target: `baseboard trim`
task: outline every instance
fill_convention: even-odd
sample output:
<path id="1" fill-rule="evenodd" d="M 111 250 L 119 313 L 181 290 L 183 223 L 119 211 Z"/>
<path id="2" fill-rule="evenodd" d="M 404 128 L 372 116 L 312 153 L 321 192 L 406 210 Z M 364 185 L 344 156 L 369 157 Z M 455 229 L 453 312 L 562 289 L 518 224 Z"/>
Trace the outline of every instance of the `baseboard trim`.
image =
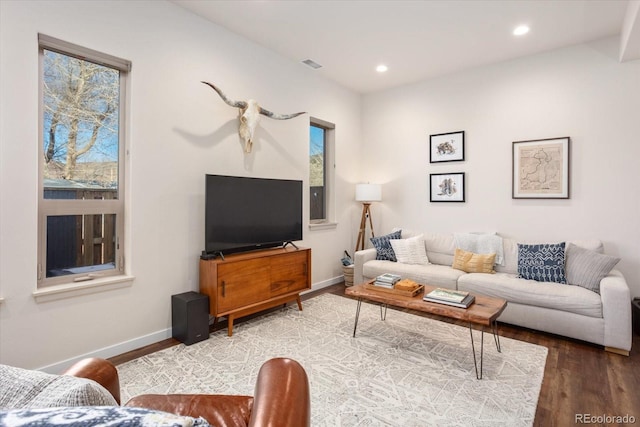
<path id="1" fill-rule="evenodd" d="M 331 278 L 318 283 L 312 284 L 312 288 L 309 290 L 301 293 L 301 295 L 303 295 L 309 292 L 316 291 L 336 284 L 341 283 L 345 280 L 344 279 L 342 275 Z"/>
<path id="2" fill-rule="evenodd" d="M 172 332 L 171 327 L 166 329 L 110 346 L 67 359 L 60 362 L 42 367 L 37 370 L 54 374 L 59 374 L 76 362 L 85 358 L 96 357 L 105 359 L 123 354 L 172 337 Z"/>
<path id="3" fill-rule="evenodd" d="M 49 365 L 37 369 L 41 371 L 54 374 L 59 374 L 76 362 L 85 358 L 95 357 L 102 358 L 109 358 L 123 354 L 164 340 L 172 337 L 172 331 L 170 327 L 153 333 L 90 352 Z M 321 289 L 343 282 L 343 276 L 342 275 L 320 282 L 313 284 L 311 290 L 306 291 L 301 294 Z"/>

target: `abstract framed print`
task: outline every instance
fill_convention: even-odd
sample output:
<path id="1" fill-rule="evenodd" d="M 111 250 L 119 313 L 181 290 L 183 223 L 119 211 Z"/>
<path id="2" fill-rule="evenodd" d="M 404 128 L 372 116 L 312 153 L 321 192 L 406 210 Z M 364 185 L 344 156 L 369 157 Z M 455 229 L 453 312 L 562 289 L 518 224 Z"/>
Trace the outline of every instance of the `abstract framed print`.
<path id="1" fill-rule="evenodd" d="M 453 173 L 430 174 L 430 202 L 465 202 L 465 173 L 463 172 Z"/>

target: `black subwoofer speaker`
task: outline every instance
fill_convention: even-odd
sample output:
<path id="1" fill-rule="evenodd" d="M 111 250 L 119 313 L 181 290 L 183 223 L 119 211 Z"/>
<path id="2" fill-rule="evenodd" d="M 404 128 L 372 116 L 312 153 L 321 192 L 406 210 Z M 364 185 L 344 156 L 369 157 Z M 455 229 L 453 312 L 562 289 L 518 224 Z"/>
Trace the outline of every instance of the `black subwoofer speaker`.
<path id="1" fill-rule="evenodd" d="M 194 292 L 187 292 L 182 294 L 172 295 L 172 337 L 188 345 L 190 345 L 209 338 L 209 296 Z"/>

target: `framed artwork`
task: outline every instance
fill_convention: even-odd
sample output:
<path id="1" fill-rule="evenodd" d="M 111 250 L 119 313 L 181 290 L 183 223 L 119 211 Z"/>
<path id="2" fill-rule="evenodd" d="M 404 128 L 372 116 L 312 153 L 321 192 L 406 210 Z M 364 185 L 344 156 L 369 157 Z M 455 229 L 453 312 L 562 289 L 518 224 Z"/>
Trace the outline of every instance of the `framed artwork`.
<path id="1" fill-rule="evenodd" d="M 464 149 L 464 130 L 456 132 L 430 135 L 430 163 L 457 161 L 464 161 L 465 156 Z"/>
<path id="2" fill-rule="evenodd" d="M 430 202 L 465 202 L 465 173 L 463 172 L 453 173 L 430 174 Z"/>
<path id="3" fill-rule="evenodd" d="M 570 137 L 565 137 L 513 142 L 512 155 L 512 199 L 568 199 L 570 195 Z"/>

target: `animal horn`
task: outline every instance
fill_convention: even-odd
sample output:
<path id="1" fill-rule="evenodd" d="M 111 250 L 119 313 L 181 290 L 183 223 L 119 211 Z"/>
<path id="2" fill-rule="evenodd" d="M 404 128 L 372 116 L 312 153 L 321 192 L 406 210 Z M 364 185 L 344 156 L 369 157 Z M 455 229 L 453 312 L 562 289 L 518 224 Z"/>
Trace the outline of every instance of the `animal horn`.
<path id="1" fill-rule="evenodd" d="M 209 86 L 218 93 L 220 97 L 224 100 L 224 102 L 233 107 L 245 109 L 247 107 L 247 103 L 243 101 L 234 101 L 228 98 L 219 88 L 212 84 L 208 82 L 203 81 L 201 82 Z"/>
<path id="2" fill-rule="evenodd" d="M 260 114 L 264 115 L 273 119 L 280 120 L 285 120 L 293 118 L 306 113 L 307 112 L 301 112 L 290 114 L 280 114 L 274 113 L 261 107 L 260 108 Z"/>

